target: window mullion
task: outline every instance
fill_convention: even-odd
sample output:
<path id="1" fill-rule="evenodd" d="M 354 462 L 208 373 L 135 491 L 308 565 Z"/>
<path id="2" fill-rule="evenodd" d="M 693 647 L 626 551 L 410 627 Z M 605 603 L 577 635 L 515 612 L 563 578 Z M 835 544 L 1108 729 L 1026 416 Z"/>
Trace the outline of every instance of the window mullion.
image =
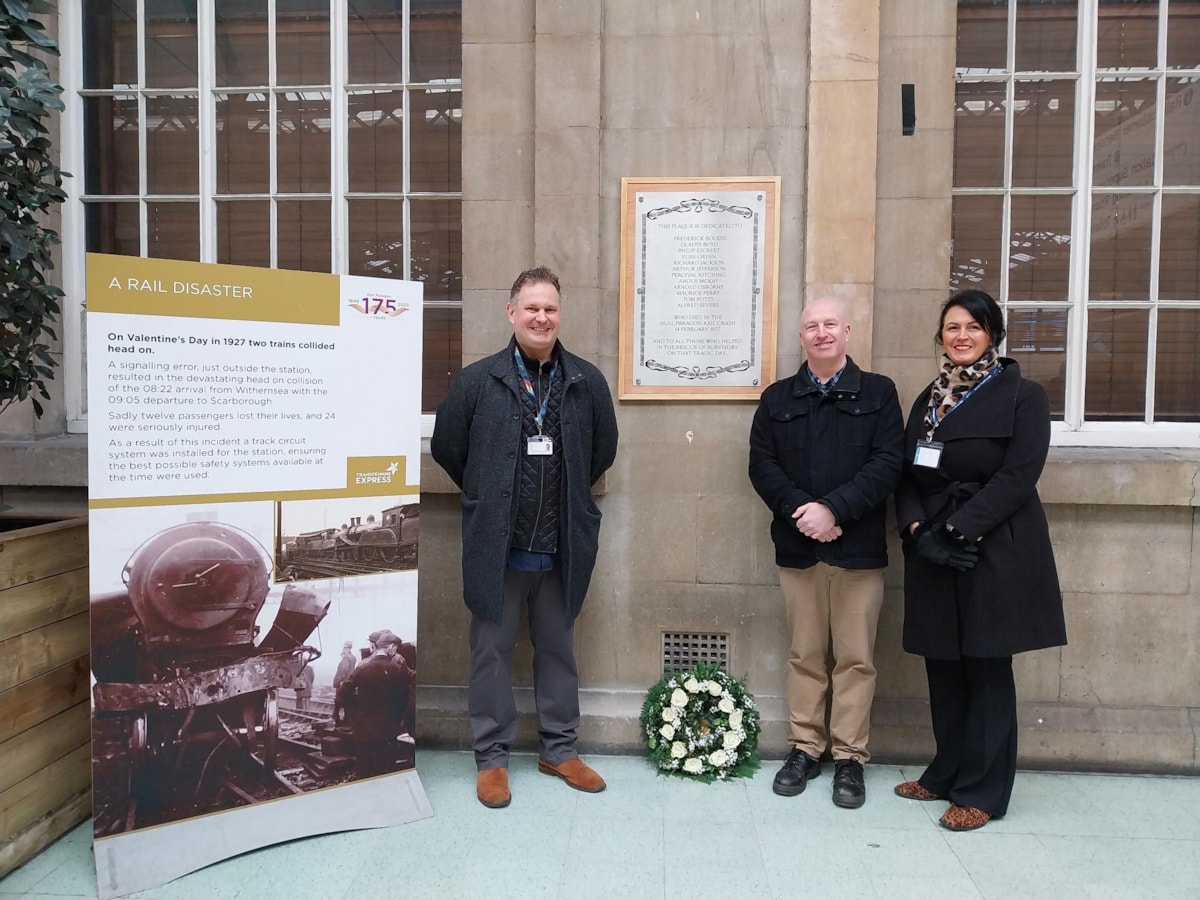
<path id="1" fill-rule="evenodd" d="M 331 272 L 344 275 L 348 269 L 346 236 L 349 222 L 347 193 L 348 189 L 348 70 L 349 17 L 347 0 L 333 0 L 331 7 L 330 36 L 330 71 L 331 75 L 330 108 L 331 131 L 330 170 L 331 200 L 330 208 L 331 226 Z"/>
<path id="2" fill-rule="evenodd" d="M 137 50 L 137 84 L 136 97 L 138 121 L 138 170 L 139 256 L 148 257 L 149 244 L 148 227 L 148 205 L 146 197 L 148 187 L 147 132 L 146 71 L 146 23 L 145 0 L 137 0 L 136 8 Z"/>
<path id="3" fill-rule="evenodd" d="M 1158 17 L 1156 59 L 1155 126 L 1153 183 L 1155 191 L 1152 198 L 1149 273 L 1149 298 L 1151 302 L 1147 332 L 1147 342 L 1145 388 L 1145 422 L 1149 425 L 1155 421 L 1158 313 L 1161 239 L 1162 192 L 1164 177 L 1166 94 L 1166 35 L 1168 3 L 1164 2 L 1159 4 Z"/>
<path id="4" fill-rule="evenodd" d="M 217 142 L 215 77 L 216 64 L 215 11 L 213 3 L 197 3 L 198 81 L 198 113 L 200 137 L 199 207 L 200 260 L 206 262 L 216 262 L 217 254 L 215 194 L 216 190 Z"/>
<path id="5" fill-rule="evenodd" d="M 1091 237 L 1091 204 L 1094 158 L 1094 127 L 1097 6 L 1094 0 L 1085 0 L 1081 5 L 1077 32 L 1078 41 L 1075 140 L 1073 165 L 1075 190 L 1072 206 L 1072 238 L 1070 254 L 1068 296 L 1070 307 L 1068 326 L 1068 357 L 1064 420 L 1071 429 L 1079 429 L 1084 423 L 1086 380 L 1090 241 Z"/>
<path id="6" fill-rule="evenodd" d="M 62 207 L 60 234 L 64 251 L 62 255 L 64 296 L 62 300 L 63 327 L 61 333 L 63 342 L 64 396 L 68 432 L 86 431 L 84 369 L 84 331 L 85 311 L 81 300 L 85 295 L 86 207 L 81 198 L 86 188 L 82 91 L 83 87 L 82 53 L 69 52 L 71 48 L 82 47 L 83 22 L 81 5 L 74 5 L 69 11 L 60 14 L 60 46 L 64 51 L 59 58 L 59 76 L 64 87 L 63 99 L 66 106 L 61 118 L 62 169 L 76 173 L 75 184 L 67 190 L 68 196 Z"/>
<path id="7" fill-rule="evenodd" d="M 276 196 L 278 189 L 278 137 L 279 129 L 277 60 L 277 13 L 276 0 L 268 0 L 267 8 L 268 68 L 268 87 L 267 91 L 269 123 L 268 140 L 269 175 L 268 194 L 268 225 L 269 265 L 273 268 L 278 267 L 278 250 L 276 204 Z M 299 124 L 295 122 L 298 136 Z"/>

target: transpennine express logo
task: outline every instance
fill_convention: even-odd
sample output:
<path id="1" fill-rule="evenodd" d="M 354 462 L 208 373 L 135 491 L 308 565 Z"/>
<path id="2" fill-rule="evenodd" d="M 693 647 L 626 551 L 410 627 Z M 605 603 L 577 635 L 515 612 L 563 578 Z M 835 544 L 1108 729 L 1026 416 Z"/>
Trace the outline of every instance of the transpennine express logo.
<path id="1" fill-rule="evenodd" d="M 410 305 L 407 301 L 403 301 L 387 296 L 365 296 L 348 301 L 348 306 L 365 315 L 375 318 L 394 318 L 410 310 Z"/>

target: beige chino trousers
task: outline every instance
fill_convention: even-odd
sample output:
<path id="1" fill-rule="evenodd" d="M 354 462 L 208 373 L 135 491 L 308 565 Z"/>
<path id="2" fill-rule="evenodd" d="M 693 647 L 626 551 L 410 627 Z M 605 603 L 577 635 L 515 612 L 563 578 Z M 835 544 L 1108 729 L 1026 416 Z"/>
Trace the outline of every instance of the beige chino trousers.
<path id="1" fill-rule="evenodd" d="M 780 568 L 779 574 L 791 639 L 784 687 L 788 704 L 791 744 L 818 759 L 828 746 L 834 759 L 856 758 L 865 764 L 869 759 L 868 745 L 871 709 L 876 683 L 873 652 L 883 595 L 883 569 L 850 570 L 819 563 L 807 569 Z M 826 728 L 826 700 L 832 680 L 832 696 L 828 732 Z"/>

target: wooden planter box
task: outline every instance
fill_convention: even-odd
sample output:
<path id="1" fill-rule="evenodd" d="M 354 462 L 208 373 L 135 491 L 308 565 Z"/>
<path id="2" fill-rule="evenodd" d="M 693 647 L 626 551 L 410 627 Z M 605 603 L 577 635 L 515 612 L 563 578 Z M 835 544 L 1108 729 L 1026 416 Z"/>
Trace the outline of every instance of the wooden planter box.
<path id="1" fill-rule="evenodd" d="M 0 533 L 0 878 L 34 856 L 50 843 L 87 818 L 91 811 L 91 750 L 89 722 L 88 530 L 86 517 Z"/>

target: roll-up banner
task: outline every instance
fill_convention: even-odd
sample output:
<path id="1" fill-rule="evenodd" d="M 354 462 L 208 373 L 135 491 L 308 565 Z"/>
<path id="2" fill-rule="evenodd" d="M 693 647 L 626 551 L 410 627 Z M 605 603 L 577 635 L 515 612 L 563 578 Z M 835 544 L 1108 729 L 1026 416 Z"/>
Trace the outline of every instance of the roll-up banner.
<path id="1" fill-rule="evenodd" d="M 422 293 L 418 282 L 91 254 L 87 261 L 91 649 L 95 855 L 101 899 L 147 889 L 214 862 L 274 843 L 332 831 L 397 825 L 433 814 L 416 771 L 415 695 L 419 503 Z"/>

